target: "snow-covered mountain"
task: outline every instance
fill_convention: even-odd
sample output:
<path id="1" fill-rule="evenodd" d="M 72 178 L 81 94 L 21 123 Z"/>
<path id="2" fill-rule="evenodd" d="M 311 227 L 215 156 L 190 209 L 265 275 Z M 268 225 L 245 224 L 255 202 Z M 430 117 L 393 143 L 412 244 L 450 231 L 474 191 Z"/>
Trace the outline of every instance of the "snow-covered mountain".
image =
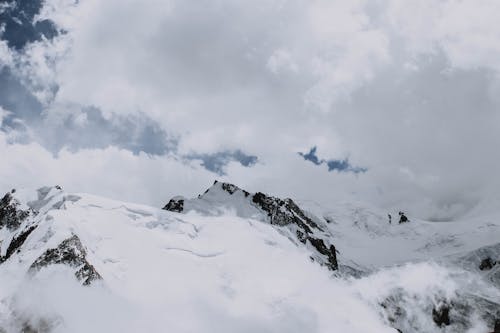
<path id="1" fill-rule="evenodd" d="M 269 196 L 263 193 L 250 193 L 231 184 L 217 182 L 206 191 L 194 199 L 176 197 L 167 202 L 163 209 L 111 200 L 87 194 L 68 194 L 58 186 L 42 188 L 35 191 L 21 190 L 9 192 L 0 200 L 0 332 L 333 332 L 493 332 L 495 319 L 500 319 L 500 237 L 500 220 L 493 215 L 445 223 L 423 221 L 410 217 L 410 223 L 399 224 L 394 220 L 389 224 L 386 211 L 358 203 L 333 203 L 328 207 Z"/>

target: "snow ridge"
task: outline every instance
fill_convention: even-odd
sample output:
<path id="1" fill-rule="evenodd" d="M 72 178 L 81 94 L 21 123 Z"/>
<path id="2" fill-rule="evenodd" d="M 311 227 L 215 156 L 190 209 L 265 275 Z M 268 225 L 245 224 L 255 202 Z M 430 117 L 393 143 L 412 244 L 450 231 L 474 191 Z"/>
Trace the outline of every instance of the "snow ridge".
<path id="1" fill-rule="evenodd" d="M 173 197 L 162 209 L 178 213 L 187 212 L 193 210 L 202 213 L 218 215 L 224 213 L 226 209 L 234 210 L 238 216 L 249 218 L 253 217 L 267 222 L 274 226 L 287 228 L 289 238 L 293 237 L 296 241 L 313 249 L 315 254 L 311 257 L 333 271 L 339 268 L 337 260 L 337 250 L 331 242 L 331 235 L 322 228 L 302 211 L 296 203 L 290 198 L 282 199 L 266 195 L 262 192 L 252 193 L 242 189 L 233 184 L 216 181 L 213 185 L 195 199 L 186 199 L 180 196 Z"/>

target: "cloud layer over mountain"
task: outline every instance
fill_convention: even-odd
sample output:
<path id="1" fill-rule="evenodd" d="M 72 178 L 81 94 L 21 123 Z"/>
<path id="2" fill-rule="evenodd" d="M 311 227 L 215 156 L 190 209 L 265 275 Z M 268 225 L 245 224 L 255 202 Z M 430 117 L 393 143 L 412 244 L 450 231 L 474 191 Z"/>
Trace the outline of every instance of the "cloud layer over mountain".
<path id="1" fill-rule="evenodd" d="M 2 108 L 0 186 L 2 190 L 22 184 L 29 186 L 58 182 L 74 190 L 86 190 L 119 198 L 158 204 L 181 188 L 190 195 L 219 176 L 246 187 L 319 200 L 360 199 L 388 207 L 399 207 L 424 218 L 450 219 L 500 198 L 496 173 L 500 165 L 496 148 L 500 143 L 499 105 L 500 28 L 495 15 L 500 8 L 497 1 L 421 1 L 417 3 L 394 1 L 261 0 L 248 2 L 219 1 L 49 0 L 32 0 L 31 7 L 14 1 L 0 1 L 0 12 L 5 19 L 0 47 L 0 104 Z M 328 165 L 310 163 L 296 153 L 308 151 L 317 146 L 317 156 L 329 160 L 346 161 L 367 172 L 328 172 Z"/>

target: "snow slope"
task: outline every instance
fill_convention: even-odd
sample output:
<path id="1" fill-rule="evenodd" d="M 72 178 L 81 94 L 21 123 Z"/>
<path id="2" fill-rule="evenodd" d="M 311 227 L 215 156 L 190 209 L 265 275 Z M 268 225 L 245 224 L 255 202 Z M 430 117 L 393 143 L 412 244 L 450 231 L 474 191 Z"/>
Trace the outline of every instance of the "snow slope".
<path id="1" fill-rule="evenodd" d="M 481 246 L 493 246 L 487 253 L 494 254 L 494 233 L 498 225 L 493 222 L 456 223 L 457 229 L 414 220 L 405 226 L 387 226 L 380 212 L 366 208 L 341 206 L 325 209 L 311 203 L 300 203 L 306 218 L 290 204 L 284 204 L 271 215 L 242 190 L 226 191 L 219 182 L 196 199 L 185 199 L 180 212 L 116 201 L 81 193 L 69 194 L 58 188 L 43 188 L 36 191 L 16 191 L 0 211 L 0 302 L 0 332 L 324 332 L 397 332 L 396 327 L 404 332 L 489 332 L 500 300 L 499 286 L 470 264 L 484 254 L 473 252 Z M 321 253 L 316 239 L 339 250 L 340 271 L 328 265 L 328 256 Z M 443 304 L 451 305 L 449 326 L 437 327 L 431 313 Z M 458 238 L 455 242 L 432 241 L 448 235 Z M 365 272 L 362 276 L 352 275 L 349 266 Z M 427 260 L 454 254 L 448 260 L 437 262 Z M 299 233 L 307 228 L 311 230 L 304 236 Z M 16 243 L 15 251 L 6 252 Z M 421 262 L 393 265 L 416 260 Z M 424 251 L 425 244 L 435 244 Z"/>
<path id="2" fill-rule="evenodd" d="M 301 207 L 313 214 L 323 218 L 327 223 L 328 228 L 339 251 L 349 258 L 361 265 L 373 268 L 398 264 L 410 261 L 418 261 L 441 258 L 452 255 L 465 254 L 483 246 L 490 246 L 500 244 L 500 216 L 494 216 L 478 217 L 450 222 L 434 222 L 421 220 L 411 217 L 409 223 L 398 224 L 396 212 L 383 211 L 365 204 L 342 203 L 334 204 L 327 208 L 323 207 L 311 202 L 300 202 Z M 389 225 L 388 214 L 393 215 L 393 221 Z"/>

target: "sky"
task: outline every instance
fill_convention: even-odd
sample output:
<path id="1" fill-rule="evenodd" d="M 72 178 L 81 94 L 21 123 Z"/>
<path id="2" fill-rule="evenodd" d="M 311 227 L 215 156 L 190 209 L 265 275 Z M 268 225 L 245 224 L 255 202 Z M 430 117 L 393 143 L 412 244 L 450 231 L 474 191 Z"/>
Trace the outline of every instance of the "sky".
<path id="1" fill-rule="evenodd" d="M 218 0 L 50 0 L 4 1 L 0 1 L 0 190 L 58 184 L 73 192 L 86 192 L 159 206 L 175 195 L 197 196 L 216 179 L 231 182 L 248 190 L 328 204 L 337 201 L 363 201 L 393 211 L 405 210 L 412 216 L 439 221 L 455 219 L 496 207 L 500 199 L 500 153 L 500 26 L 496 14 L 500 9 L 499 1 L 454 0 L 406 2 L 394 0 L 266 0 L 244 1 Z"/>

